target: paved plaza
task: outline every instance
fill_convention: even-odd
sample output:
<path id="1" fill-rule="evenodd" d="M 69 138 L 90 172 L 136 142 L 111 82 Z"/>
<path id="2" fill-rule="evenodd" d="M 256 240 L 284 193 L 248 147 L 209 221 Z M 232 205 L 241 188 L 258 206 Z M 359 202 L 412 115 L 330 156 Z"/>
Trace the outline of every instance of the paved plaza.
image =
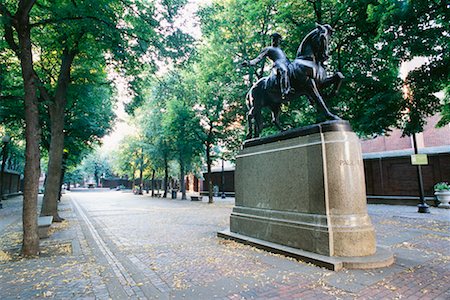
<path id="1" fill-rule="evenodd" d="M 41 258 L 23 259 L 18 256 L 21 240 L 21 196 L 4 201 L 4 209 L 0 210 L 0 299 L 32 299 L 37 298 L 74 299 L 450 299 L 450 211 L 431 207 L 431 214 L 417 214 L 417 207 L 405 206 L 368 205 L 368 209 L 376 230 L 378 245 L 390 246 L 396 257 L 395 264 L 387 268 L 371 270 L 346 270 L 335 272 L 234 242 L 217 238 L 216 233 L 228 227 L 230 214 L 234 203 L 233 199 L 217 199 L 214 204 L 199 202 L 154 198 L 147 194 L 139 196 L 126 191 L 94 190 L 80 189 L 65 193 L 59 207 L 60 215 L 66 219 L 63 223 L 52 224 L 50 238 L 41 240 Z"/>

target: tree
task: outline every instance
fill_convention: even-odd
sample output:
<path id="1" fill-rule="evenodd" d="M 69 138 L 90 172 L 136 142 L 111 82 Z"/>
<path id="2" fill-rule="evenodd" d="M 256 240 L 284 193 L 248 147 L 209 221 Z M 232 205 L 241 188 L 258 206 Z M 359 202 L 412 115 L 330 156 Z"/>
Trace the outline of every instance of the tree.
<path id="1" fill-rule="evenodd" d="M 186 200 L 186 194 L 184 177 L 187 171 L 191 169 L 195 160 L 201 151 L 202 143 L 199 137 L 202 133 L 201 129 L 199 125 L 199 120 L 196 116 L 192 107 L 195 103 L 194 97 L 195 91 L 192 85 L 192 82 L 188 82 L 181 69 L 170 71 L 161 78 L 151 82 L 152 84 L 145 94 L 146 97 L 145 104 L 142 108 L 141 119 L 138 123 L 142 126 L 145 139 L 150 146 L 150 154 L 154 168 L 164 168 L 164 197 L 167 197 L 167 190 L 169 175 L 169 167 L 171 159 L 176 159 L 180 167 L 180 181 L 182 194 L 182 198 Z"/>
<path id="2" fill-rule="evenodd" d="M 114 152 L 112 156 L 114 157 L 112 161 L 113 165 L 113 172 L 119 176 L 124 176 L 132 180 L 132 187 L 134 190 L 135 182 L 135 177 L 137 166 L 136 168 L 135 160 L 133 156 L 134 152 L 131 152 L 129 140 L 132 137 L 128 136 L 120 141 L 119 148 L 118 150 Z"/>
<path id="3" fill-rule="evenodd" d="M 163 114 L 162 112 L 152 99 L 147 99 L 146 103 L 148 103 L 147 109 L 144 109 L 142 113 L 142 123 L 144 140 L 150 148 L 149 151 L 150 158 L 154 170 L 162 169 L 164 174 L 164 188 L 163 197 L 167 197 L 167 192 L 169 177 L 169 163 L 173 156 L 173 145 L 171 142 L 171 136 L 170 132 L 165 131 L 163 125 Z"/>
<path id="4" fill-rule="evenodd" d="M 232 125 L 237 116 L 229 113 L 233 111 L 234 100 L 236 85 L 228 75 L 227 77 L 227 72 L 233 73 L 234 69 L 234 63 L 230 60 L 225 60 L 217 49 L 210 45 L 206 45 L 198 48 L 198 55 L 194 63 L 186 68 L 182 73 L 187 82 L 191 82 L 192 88 L 189 89 L 196 91 L 195 98 L 195 112 L 199 119 L 200 125 L 203 131 L 197 138 L 204 146 L 206 159 L 209 203 L 213 203 L 213 192 L 211 166 L 215 160 L 219 158 L 219 154 L 216 150 L 220 144 L 223 149 L 226 145 L 227 138 L 233 135 L 232 139 L 236 139 L 236 132 L 232 130 Z"/>
<path id="5" fill-rule="evenodd" d="M 51 155 L 62 146 L 66 148 L 70 156 L 68 159 L 71 161 L 77 158 L 81 160 L 84 151 L 99 143 L 101 138 L 111 130 L 114 117 L 112 110 L 113 106 L 113 98 L 112 87 L 107 78 L 104 59 L 97 54 L 93 54 L 79 59 L 76 67 L 72 72 L 73 77 L 71 81 L 71 85 L 66 89 L 66 93 L 63 112 L 57 114 L 58 118 L 63 117 L 63 119 L 55 120 L 56 116 L 52 116 L 54 109 L 49 108 L 50 115 L 46 124 L 50 123 L 49 136 L 44 136 L 44 146 L 49 146 L 49 161 L 47 182 L 41 212 L 42 215 L 52 215 L 55 221 L 61 220 L 57 212 L 57 201 L 53 201 L 58 197 L 61 184 L 60 179 L 55 176 L 61 176 L 62 164 L 56 159 L 58 155 Z M 65 127 L 62 130 L 58 127 L 61 125 Z M 60 168 L 59 172 L 55 172 L 58 167 Z M 55 121 L 59 124 L 57 127 Z M 62 137 L 62 141 L 58 140 Z M 53 184 L 56 182 L 60 184 Z"/>
<path id="6" fill-rule="evenodd" d="M 67 184 L 67 189 L 69 190 L 71 189 L 71 185 L 74 184 L 75 185 L 84 183 L 83 182 L 83 176 L 82 171 L 80 166 L 69 166 L 66 171 L 64 177 L 64 182 L 68 183 Z"/>
<path id="7" fill-rule="evenodd" d="M 138 186 L 140 188 L 136 192 L 141 195 L 143 192 L 144 178 L 148 178 L 151 174 L 154 176 L 153 168 L 150 157 L 149 150 L 151 146 L 147 144 L 141 135 L 135 136 L 128 135 L 120 143 L 119 149 L 114 156 L 114 172 L 120 175 L 125 175 L 132 180 L 132 187 Z M 138 184 L 136 184 L 136 177 L 138 180 Z"/>
<path id="8" fill-rule="evenodd" d="M 149 95 L 149 102 L 154 104 L 155 109 L 151 112 L 154 119 L 145 130 L 145 134 L 152 139 L 157 132 L 161 136 L 153 139 L 155 147 L 154 152 L 164 154 L 165 176 L 165 183 L 167 186 L 168 168 L 168 164 L 171 157 L 175 158 L 178 162 L 180 167 L 180 182 L 182 195 L 182 199 L 186 199 L 185 178 L 186 173 L 193 167 L 195 160 L 202 151 L 202 145 L 199 137 L 202 133 L 198 118 L 195 114 L 193 107 L 195 103 L 193 86 L 182 73 L 180 70 L 173 70 L 165 75 L 163 79 L 158 81 Z"/>
<path id="9" fill-rule="evenodd" d="M 195 159 L 202 151 L 202 145 L 199 141 L 198 137 L 201 133 L 201 129 L 199 125 L 199 121 L 187 99 L 174 98 L 167 103 L 167 111 L 164 116 L 163 123 L 163 127 L 166 132 L 170 134 L 170 143 L 172 143 L 180 166 L 180 186 L 182 194 L 182 199 L 186 200 L 185 174 L 192 168 Z"/>
<path id="10" fill-rule="evenodd" d="M 115 116 L 113 112 L 114 100 L 113 85 L 108 80 L 105 68 L 106 60 L 98 53 L 93 53 L 90 57 L 86 57 L 79 62 L 73 72 L 72 82 L 68 89 L 64 132 L 64 145 L 69 154 L 65 162 L 70 166 L 78 164 L 88 152 L 99 143 L 101 138 L 111 130 Z M 9 127 L 15 134 L 15 140 L 21 140 L 23 121 L 23 107 L 18 105 L 24 103 L 20 92 L 12 82 L 17 81 L 16 62 L 10 59 L 5 67 L 8 71 L 7 76 L 1 78 L 4 84 L 0 83 L 6 96 L 2 97 L 2 108 L 0 112 L 0 120 Z M 41 101 L 40 120 L 43 130 L 43 140 L 42 144 L 44 152 L 49 150 L 51 144 L 50 133 L 50 120 L 48 113 L 47 102 Z M 55 220 L 60 219 L 56 212 L 54 216 L 52 211 L 56 211 L 56 201 L 48 201 L 48 197 L 44 197 L 43 206 L 41 210 L 42 214 L 53 215 Z M 43 63 L 38 61 L 39 68 L 46 70 L 47 68 L 42 67 Z M 60 186 L 53 184 L 53 187 L 58 187 L 58 194 Z"/>
<path id="11" fill-rule="evenodd" d="M 404 61 L 410 60 L 415 57 L 424 57 L 426 62 L 408 74 L 404 83 L 409 89 L 406 101 L 406 112 L 405 121 L 401 126 L 407 136 L 422 131 L 427 117 L 442 109 L 443 117 L 439 123 L 440 127 L 448 122 L 448 96 L 442 103 L 434 94 L 448 89 L 450 80 L 450 59 L 448 37 L 448 33 L 450 29 L 450 18 L 447 1 L 375 1 L 369 7 L 369 19 L 379 24 L 378 31 L 378 43 L 391 53 L 395 53 L 399 60 Z"/>
<path id="12" fill-rule="evenodd" d="M 447 86 L 444 91 L 444 99 L 442 108 L 441 112 L 442 118 L 438 123 L 437 125 L 440 127 L 442 127 L 450 123 L 450 87 Z"/>
<path id="13" fill-rule="evenodd" d="M 80 173 L 83 175 L 84 179 L 88 179 L 92 178 L 95 180 L 95 184 L 98 185 L 101 183 L 101 177 L 109 177 L 113 174 L 108 157 L 102 154 L 98 150 L 91 153 L 82 160 L 80 167 Z"/>
<path id="14" fill-rule="evenodd" d="M 36 256 L 39 252 L 39 242 L 37 220 L 36 214 L 37 210 L 37 203 L 38 187 L 40 171 L 40 156 L 39 145 L 41 134 L 39 123 L 37 88 L 39 84 L 34 70 L 33 57 L 31 42 L 30 12 L 35 4 L 35 0 L 20 0 L 14 12 L 12 13 L 11 6 L 2 1 L 0 4 L 0 12 L 2 16 L 3 29 L 4 37 L 10 49 L 13 51 L 20 61 L 24 93 L 25 122 L 26 126 L 25 130 L 26 144 L 25 154 L 26 158 L 24 174 L 23 226 L 23 235 L 22 254 L 25 256 Z M 13 36 L 16 32 L 16 38 Z"/>
<path id="15" fill-rule="evenodd" d="M 10 137 L 10 141 L 7 147 L 7 155 L 5 163 L 5 169 L 12 170 L 21 173 L 23 173 L 25 161 L 24 153 L 25 147 L 23 137 L 23 129 L 19 127 L 15 126 L 7 126 L 7 124 L 3 124 L 5 125 L 0 126 L 0 136 L 3 137 L 7 135 Z"/>

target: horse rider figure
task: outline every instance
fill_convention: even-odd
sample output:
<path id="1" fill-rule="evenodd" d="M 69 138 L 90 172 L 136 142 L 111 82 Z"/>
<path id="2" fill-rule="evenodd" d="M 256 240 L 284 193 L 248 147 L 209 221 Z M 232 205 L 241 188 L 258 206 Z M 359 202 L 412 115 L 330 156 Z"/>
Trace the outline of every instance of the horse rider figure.
<path id="1" fill-rule="evenodd" d="M 248 110 L 247 114 L 248 128 L 247 139 L 258 137 L 263 127 L 263 120 L 261 114 L 262 108 L 266 107 L 271 110 L 272 118 L 272 123 L 280 130 L 284 130 L 280 123 L 279 118 L 282 104 L 295 99 L 301 96 L 306 96 L 312 105 L 317 105 L 317 108 L 324 114 L 327 119 L 336 120 L 340 120 L 340 118 L 329 110 L 323 98 L 322 94 L 327 87 L 334 86 L 327 97 L 336 95 L 344 78 L 341 72 L 336 72 L 333 76 L 328 76 L 325 67 L 324 63 L 328 58 L 328 44 L 333 31 L 330 25 L 316 24 L 316 28 L 309 32 L 302 41 L 298 49 L 296 57 L 291 63 L 284 53 L 279 47 L 281 36 L 278 34 L 272 34 L 272 46 L 266 48 L 254 59 L 249 62 L 242 63 L 242 66 L 254 65 L 267 56 L 274 62 L 273 68 L 274 72 L 270 75 L 259 79 L 250 89 L 246 96 Z M 280 83 L 281 95 L 275 90 L 270 87 Z"/>
<path id="2" fill-rule="evenodd" d="M 243 67 L 250 66 L 254 66 L 267 56 L 273 63 L 272 69 L 275 73 L 277 78 L 280 85 L 281 94 L 283 99 L 291 92 L 291 88 L 288 73 L 288 69 L 289 61 L 283 51 L 279 46 L 282 39 L 281 35 L 277 33 L 273 33 L 271 36 L 272 40 L 272 46 L 264 48 L 261 52 L 255 59 L 248 61 L 243 62 L 242 65 Z"/>

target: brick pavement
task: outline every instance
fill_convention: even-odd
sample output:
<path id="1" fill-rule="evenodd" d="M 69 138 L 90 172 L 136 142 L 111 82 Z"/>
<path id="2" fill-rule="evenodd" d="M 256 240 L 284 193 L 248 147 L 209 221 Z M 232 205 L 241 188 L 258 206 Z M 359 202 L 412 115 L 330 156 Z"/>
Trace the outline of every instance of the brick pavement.
<path id="1" fill-rule="evenodd" d="M 153 198 L 115 191 L 75 192 L 65 195 L 60 205 L 60 214 L 67 220 L 60 224 L 53 224 L 51 237 L 40 242 L 44 252 L 39 259 L 21 259 L 17 255 L 21 240 L 20 197 L 4 201 L 5 209 L 0 211 L 0 287 L 0 299 L 24 299 L 45 298 L 70 299 L 330 299 L 450 299 L 450 210 L 432 208 L 430 215 L 417 214 L 415 207 L 376 205 L 369 205 L 369 213 L 376 228 L 378 244 L 390 246 L 396 256 L 396 263 L 388 268 L 373 270 L 346 270 L 334 272 L 230 241 L 218 239 L 215 232 L 227 228 L 233 202 L 229 199 L 218 201 L 211 205 L 207 203 Z"/>

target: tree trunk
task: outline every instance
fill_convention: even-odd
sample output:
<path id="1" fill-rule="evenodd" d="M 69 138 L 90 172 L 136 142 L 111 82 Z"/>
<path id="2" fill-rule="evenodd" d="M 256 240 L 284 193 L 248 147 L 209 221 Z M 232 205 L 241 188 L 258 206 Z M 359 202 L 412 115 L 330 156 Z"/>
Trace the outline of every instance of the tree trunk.
<path id="1" fill-rule="evenodd" d="M 61 222 L 62 220 L 57 211 L 57 202 L 59 195 L 61 182 L 61 177 L 62 157 L 64 145 L 63 122 L 60 118 L 53 117 L 51 128 L 51 138 L 49 154 L 48 170 L 48 174 L 45 187 L 45 191 L 41 209 L 41 216 L 53 216 L 53 222 Z M 50 113 L 51 116 L 54 113 Z"/>
<path id="2" fill-rule="evenodd" d="M 41 133 L 39 119 L 38 102 L 36 92 L 36 79 L 33 66 L 31 39 L 29 21 L 29 13 L 35 2 L 36 1 L 20 1 L 17 13 L 17 30 L 19 42 L 19 47 L 18 51 L 21 64 L 22 75 L 24 84 L 24 96 L 25 118 L 26 127 L 25 132 L 26 139 L 24 181 L 23 212 L 23 235 L 22 254 L 25 256 L 35 256 L 39 254 L 39 243 L 37 219 L 37 204 L 40 169 L 40 150 L 39 146 L 41 137 Z"/>
<path id="3" fill-rule="evenodd" d="M 155 169 L 152 169 L 152 173 L 151 186 L 152 189 L 151 196 L 154 197 L 154 192 L 155 186 L 154 182 L 155 178 Z"/>
<path id="4" fill-rule="evenodd" d="M 62 186 L 64 182 L 64 178 L 66 170 L 66 163 L 67 157 L 66 153 L 63 153 L 62 166 L 61 174 L 60 179 L 59 191 L 59 195 L 58 202 L 60 202 L 62 195 Z M 67 187 L 67 190 L 70 190 L 70 181 Z"/>
<path id="5" fill-rule="evenodd" d="M 206 149 L 206 155 L 207 169 L 208 187 L 208 203 L 214 203 L 213 194 L 212 178 L 211 169 L 212 162 L 211 159 L 211 152 L 210 154 L 211 149 L 210 146 L 212 146 L 208 143 L 207 142 Z"/>
<path id="6" fill-rule="evenodd" d="M 136 193 L 135 189 L 136 179 L 135 177 L 136 169 L 137 168 L 133 167 L 132 172 L 132 190 L 134 194 Z"/>
<path id="7" fill-rule="evenodd" d="M 184 177 L 185 177 L 185 167 L 183 159 L 180 158 L 180 187 L 182 194 L 181 200 L 185 200 L 187 199 L 186 194 L 186 189 Z"/>
<path id="8" fill-rule="evenodd" d="M 64 49 L 63 54 L 54 101 L 50 105 L 49 109 L 51 128 L 51 136 L 49 153 L 48 172 L 48 179 L 45 188 L 45 192 L 41 210 L 41 216 L 53 216 L 53 222 L 60 222 L 64 219 L 58 215 L 57 207 L 62 184 L 61 180 L 64 145 L 64 122 L 67 91 L 70 81 L 70 69 L 76 52 Z"/>
<path id="9" fill-rule="evenodd" d="M 143 187 L 143 166 L 144 168 L 143 163 L 143 157 L 141 156 L 140 166 L 139 171 L 139 189 L 138 193 L 139 195 L 143 195 L 143 191 L 142 193 Z"/>
<path id="10" fill-rule="evenodd" d="M 164 192 L 163 197 L 165 198 L 167 197 L 168 183 L 168 172 L 169 174 L 168 165 L 168 161 L 166 157 L 164 159 Z"/>
<path id="11" fill-rule="evenodd" d="M 95 182 L 96 188 L 99 184 L 99 172 L 98 168 L 97 163 L 95 164 L 94 175 Z"/>

